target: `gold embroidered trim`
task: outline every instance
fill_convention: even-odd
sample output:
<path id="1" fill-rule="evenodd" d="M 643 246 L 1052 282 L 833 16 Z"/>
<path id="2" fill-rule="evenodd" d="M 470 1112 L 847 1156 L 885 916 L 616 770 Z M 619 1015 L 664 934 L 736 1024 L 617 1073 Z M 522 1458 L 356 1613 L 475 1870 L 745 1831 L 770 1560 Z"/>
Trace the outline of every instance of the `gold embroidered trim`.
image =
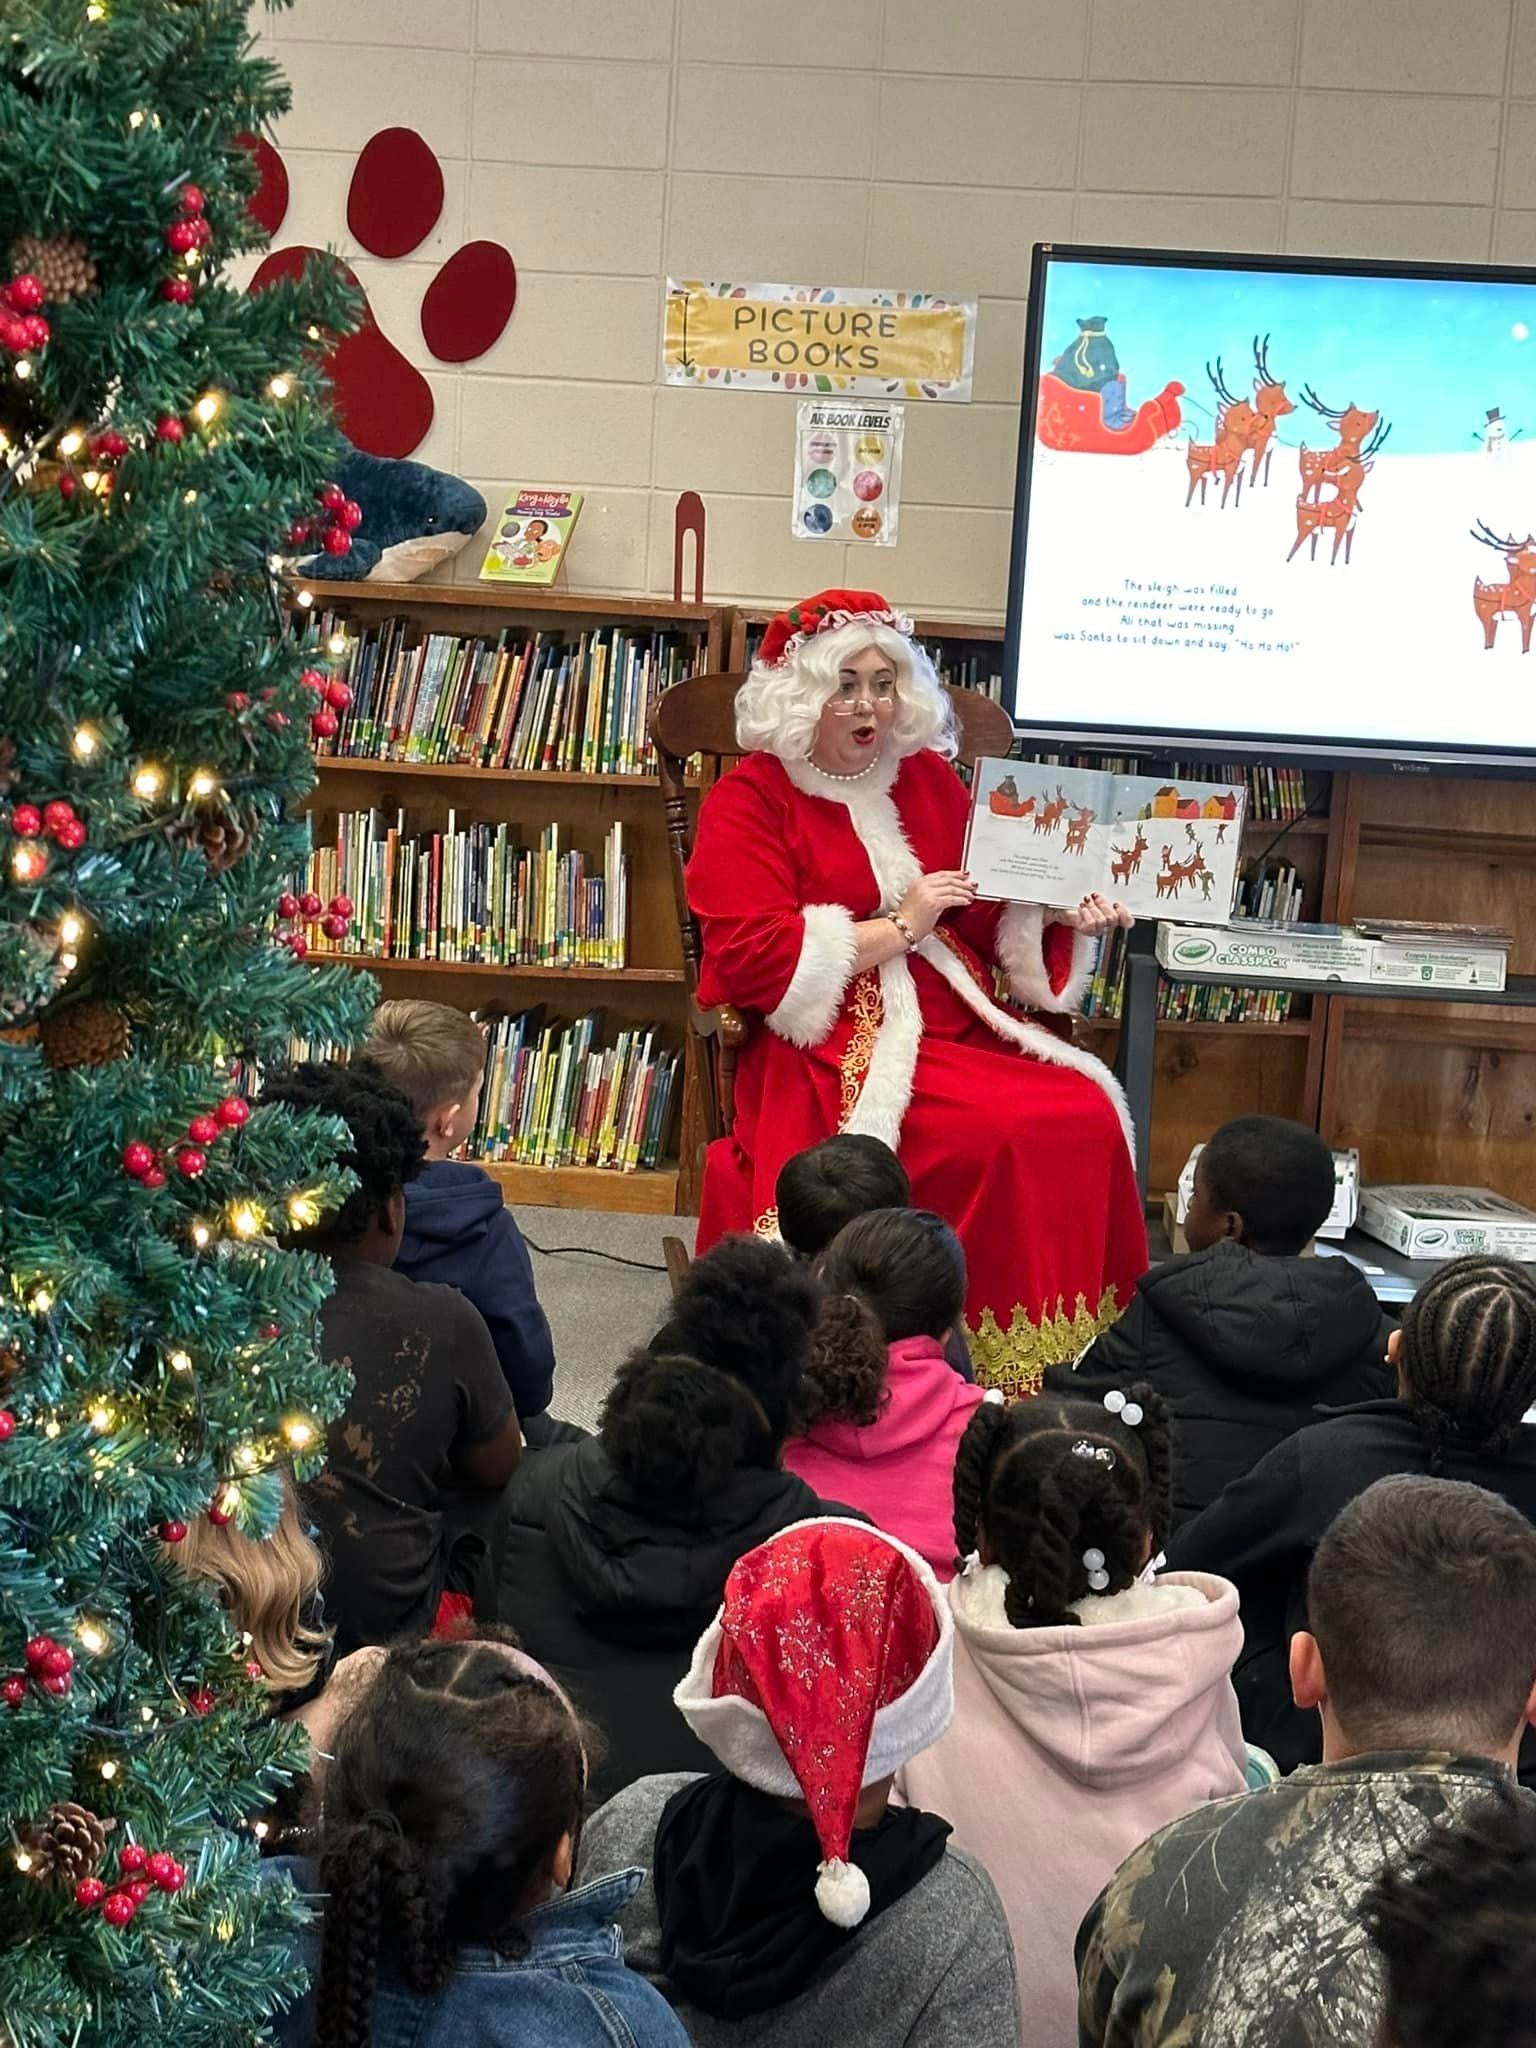
<path id="1" fill-rule="evenodd" d="M 853 1031 L 841 1062 L 839 1129 L 845 1128 L 857 1106 L 871 1061 L 875 1037 L 883 1021 L 883 998 L 878 973 L 871 968 L 857 975 L 852 985 Z"/>
<path id="2" fill-rule="evenodd" d="M 774 1241 L 781 1237 L 778 1208 L 773 1206 L 763 1212 L 754 1221 L 753 1232 L 756 1236 Z"/>
<path id="3" fill-rule="evenodd" d="M 1021 1304 L 1016 1304 L 1004 1330 L 991 1307 L 985 1310 L 974 1332 L 967 1328 L 967 1339 L 978 1382 L 989 1388 L 1000 1388 L 1010 1400 L 1038 1394 L 1047 1367 L 1076 1359 L 1094 1338 L 1117 1320 L 1121 1312 L 1115 1287 L 1105 1288 L 1095 1310 L 1090 1310 L 1085 1294 L 1077 1294 L 1074 1311 L 1067 1313 L 1064 1296 L 1058 1296 L 1055 1312 L 1043 1311 L 1038 1321 L 1030 1317 Z"/>

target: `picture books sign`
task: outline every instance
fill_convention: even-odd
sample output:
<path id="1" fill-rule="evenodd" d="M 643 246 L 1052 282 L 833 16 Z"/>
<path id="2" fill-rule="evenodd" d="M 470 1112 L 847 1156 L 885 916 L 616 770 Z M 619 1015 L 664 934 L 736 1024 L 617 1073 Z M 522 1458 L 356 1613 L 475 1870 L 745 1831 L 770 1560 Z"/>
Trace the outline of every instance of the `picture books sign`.
<path id="1" fill-rule="evenodd" d="M 667 279 L 662 374 L 665 383 L 908 399 L 970 401 L 977 303 L 923 293 L 822 286 Z"/>

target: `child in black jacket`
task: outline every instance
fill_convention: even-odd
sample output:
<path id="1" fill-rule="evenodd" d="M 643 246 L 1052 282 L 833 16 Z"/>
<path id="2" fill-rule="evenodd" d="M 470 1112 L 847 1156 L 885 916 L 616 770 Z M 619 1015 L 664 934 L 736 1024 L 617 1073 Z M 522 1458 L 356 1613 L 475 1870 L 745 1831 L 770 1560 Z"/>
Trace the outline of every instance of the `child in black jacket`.
<path id="1" fill-rule="evenodd" d="M 1100 1336 L 1075 1364 L 1048 1369 L 1044 1388 L 1055 1394 L 1094 1397 L 1143 1377 L 1155 1385 L 1173 1414 L 1176 1442 L 1174 1528 L 1184 1525 L 1277 1444 L 1316 1418 L 1316 1410 L 1390 1395 L 1394 1381 L 1385 1361 L 1390 1326 L 1362 1273 L 1346 1259 L 1301 1256 L 1333 1204 L 1334 1172 L 1331 1151 L 1313 1131 L 1284 1119 L 1251 1115 L 1222 1125 L 1199 1155 L 1186 1229 L 1190 1249 L 1144 1274 L 1123 1318 Z"/>

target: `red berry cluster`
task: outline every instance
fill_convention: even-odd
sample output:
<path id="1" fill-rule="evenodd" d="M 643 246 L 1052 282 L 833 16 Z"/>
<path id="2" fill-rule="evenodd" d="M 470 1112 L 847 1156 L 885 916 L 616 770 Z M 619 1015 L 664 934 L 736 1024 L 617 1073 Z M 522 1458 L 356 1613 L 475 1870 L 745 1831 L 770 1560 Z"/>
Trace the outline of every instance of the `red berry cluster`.
<path id="1" fill-rule="evenodd" d="M 286 891 L 278 898 L 277 909 L 279 927 L 275 934 L 277 943 L 288 948 L 297 960 L 305 959 L 308 949 L 308 940 L 304 933 L 296 928 L 296 920 L 319 921 L 323 935 L 336 942 L 347 936 L 354 910 L 353 901 L 341 893 L 324 902 L 315 892 L 307 891 L 300 896 Z"/>
<path id="2" fill-rule="evenodd" d="M 177 1170 L 186 1178 L 198 1178 L 207 1166 L 207 1149 L 227 1131 L 241 1127 L 248 1119 L 251 1108 L 243 1096 L 233 1095 L 221 1099 L 212 1112 L 195 1116 L 187 1126 L 186 1139 L 176 1147 L 173 1158 Z M 167 1183 L 163 1163 L 168 1148 L 157 1148 L 142 1140 L 130 1140 L 119 1155 L 125 1176 L 154 1191 Z"/>
<path id="3" fill-rule="evenodd" d="M 58 798 L 40 807 L 27 801 L 12 804 L 8 822 L 12 834 L 19 839 L 34 841 L 45 836 L 66 851 L 77 851 L 85 845 L 88 835 L 86 826 L 69 802 Z M 40 847 L 37 852 L 42 864 L 34 870 L 38 874 L 46 864 L 46 855 Z"/>
<path id="4" fill-rule="evenodd" d="M 322 485 L 315 493 L 319 511 L 294 521 L 287 531 L 288 544 L 296 550 L 307 553 L 312 551 L 312 543 L 317 540 L 326 553 L 336 557 L 346 554 L 352 546 L 352 535 L 363 522 L 363 509 L 356 501 L 348 499 L 339 484 L 332 481 Z"/>
<path id="5" fill-rule="evenodd" d="M 345 683 L 326 676 L 322 671 L 307 667 L 300 676 L 301 686 L 320 700 L 309 721 L 312 734 L 321 739 L 333 737 L 340 728 L 337 713 L 348 708 L 353 701 L 351 688 Z"/>
<path id="6" fill-rule="evenodd" d="M 13 1674 L 0 1681 L 0 1698 L 13 1711 L 23 1703 L 29 1682 L 54 1697 L 64 1697 L 72 1690 L 74 1657 L 70 1649 L 49 1636 L 41 1635 L 29 1640 L 25 1647 L 26 1674 Z"/>
<path id="7" fill-rule="evenodd" d="M 13 1413 L 7 1409 L 0 1409 L 0 1443 L 7 1441 L 13 1436 L 16 1428 L 16 1419 Z"/>
<path id="8" fill-rule="evenodd" d="M 163 233 L 164 242 L 173 255 L 184 256 L 194 250 L 205 248 L 213 240 L 213 231 L 204 214 L 204 195 L 198 186 L 188 183 L 178 193 L 179 217 L 168 224 Z M 167 302 L 182 304 L 189 302 L 193 295 L 191 281 L 184 273 L 173 273 L 162 282 L 161 295 Z"/>
<path id="9" fill-rule="evenodd" d="M 32 273 L 23 273 L 0 285 L 0 346 L 16 358 L 45 347 L 50 338 L 50 327 L 40 310 L 45 301 L 45 290 L 40 280 Z"/>
<path id="10" fill-rule="evenodd" d="M 149 1852 L 141 1844 L 126 1842 L 118 1853 L 119 1881 L 110 1888 L 95 1875 L 78 1880 L 73 1894 L 76 1906 L 88 1912 L 99 1909 L 104 1920 L 114 1927 L 127 1927 L 155 1888 L 170 1896 L 180 1891 L 186 1883 L 186 1868 L 166 1851 Z"/>

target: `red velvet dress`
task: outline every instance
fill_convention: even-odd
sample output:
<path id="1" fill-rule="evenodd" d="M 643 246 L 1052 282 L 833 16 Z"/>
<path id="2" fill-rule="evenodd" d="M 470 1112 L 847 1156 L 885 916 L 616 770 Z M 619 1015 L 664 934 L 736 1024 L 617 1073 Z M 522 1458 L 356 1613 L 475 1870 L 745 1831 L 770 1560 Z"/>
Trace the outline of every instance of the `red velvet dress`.
<path id="1" fill-rule="evenodd" d="M 1092 949 L 1032 906 L 981 904 L 948 919 L 912 953 L 856 974 L 853 925 L 897 904 L 919 872 L 960 868 L 969 797 L 950 765 L 933 752 L 880 763 L 852 782 L 762 753 L 749 756 L 707 794 L 688 875 L 688 895 L 703 934 L 702 1003 L 740 1008 L 752 1026 L 738 1063 L 734 1132 L 709 1148 L 698 1237 L 701 1250 L 727 1231 L 775 1230 L 775 1180 L 788 1157 L 838 1130 L 868 1131 L 896 1148 L 912 1180 L 914 1202 L 946 1217 L 960 1234 L 968 1261 L 967 1327 L 979 1378 L 1013 1393 L 1034 1391 L 1047 1364 L 1073 1357 L 1124 1308 L 1148 1258 L 1124 1097 L 1108 1070 L 1067 1036 Z"/>

